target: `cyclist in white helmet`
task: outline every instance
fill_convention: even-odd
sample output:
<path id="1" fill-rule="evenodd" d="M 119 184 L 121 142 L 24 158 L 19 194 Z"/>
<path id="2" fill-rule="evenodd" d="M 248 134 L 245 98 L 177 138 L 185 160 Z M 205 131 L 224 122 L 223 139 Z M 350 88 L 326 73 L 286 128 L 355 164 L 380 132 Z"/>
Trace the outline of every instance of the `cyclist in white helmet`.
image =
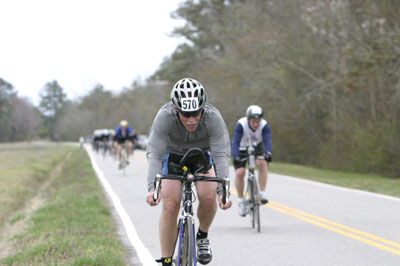
<path id="1" fill-rule="evenodd" d="M 256 153 L 257 157 L 256 164 L 258 168 L 258 176 L 260 188 L 261 203 L 264 204 L 268 203 L 266 195 L 267 178 L 268 174 L 267 163 L 272 161 L 271 130 L 267 121 L 263 117 L 263 111 L 261 107 L 257 105 L 250 105 L 246 111 L 246 116 L 239 119 L 235 127 L 232 142 L 232 155 L 235 172 L 235 184 L 239 199 L 239 214 L 244 217 L 246 214 L 244 194 L 243 196 L 244 188 L 244 181 L 246 161 L 240 160 L 247 157 L 247 147 L 251 141 L 251 143 L 256 143 Z"/>
<path id="2" fill-rule="evenodd" d="M 147 148 L 147 157 L 149 162 L 148 175 L 148 190 L 147 203 L 151 206 L 157 205 L 160 200 L 155 203 L 153 199 L 154 189 L 154 180 L 157 173 L 166 174 L 175 172 L 173 165 L 178 163 L 188 149 L 194 147 L 201 148 L 206 154 L 213 166 L 207 173 L 206 176 L 225 178 L 229 175 L 230 144 L 228 130 L 220 113 L 216 108 L 207 102 L 207 95 L 205 89 L 197 80 L 185 78 L 175 84 L 171 93 L 171 102 L 162 106 L 155 118 L 152 125 Z M 218 202 L 221 209 L 229 209 L 233 202 L 222 203 L 222 188 L 213 182 L 197 182 L 196 186 L 199 203 L 197 214 L 199 221 L 199 228 L 196 237 L 198 260 L 201 264 L 208 264 L 212 258 L 208 232 L 217 210 L 216 198 L 218 193 Z M 159 230 L 160 230 L 161 261 L 163 266 L 172 265 L 172 258 L 177 231 L 176 221 L 179 213 L 182 187 L 180 181 L 172 180 L 163 180 L 161 193 L 162 207 Z"/>

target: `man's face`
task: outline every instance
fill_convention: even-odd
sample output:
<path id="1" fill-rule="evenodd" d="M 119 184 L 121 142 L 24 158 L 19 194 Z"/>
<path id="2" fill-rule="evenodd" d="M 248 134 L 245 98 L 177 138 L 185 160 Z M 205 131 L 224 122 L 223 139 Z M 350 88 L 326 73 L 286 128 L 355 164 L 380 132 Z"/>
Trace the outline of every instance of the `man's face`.
<path id="1" fill-rule="evenodd" d="M 192 132 L 196 130 L 199 124 L 199 122 L 201 118 L 202 113 L 201 111 L 195 116 L 190 116 L 188 117 L 184 115 L 179 111 L 177 112 L 180 119 L 185 128 L 188 132 Z"/>
<path id="2" fill-rule="evenodd" d="M 259 128 L 260 124 L 260 120 L 262 119 L 258 118 L 250 118 L 249 120 L 249 124 L 251 128 L 255 131 Z"/>

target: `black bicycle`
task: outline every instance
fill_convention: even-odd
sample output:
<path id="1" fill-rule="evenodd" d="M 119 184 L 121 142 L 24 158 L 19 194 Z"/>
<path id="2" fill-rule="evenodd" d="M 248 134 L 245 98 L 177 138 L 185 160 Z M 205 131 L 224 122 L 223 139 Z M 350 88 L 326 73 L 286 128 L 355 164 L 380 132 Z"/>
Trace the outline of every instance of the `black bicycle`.
<path id="1" fill-rule="evenodd" d="M 155 181 L 155 191 L 153 199 L 157 201 L 161 187 L 161 183 L 162 179 L 178 180 L 182 182 L 182 195 L 181 214 L 178 221 L 178 231 L 173 258 L 176 251 L 177 255 L 174 259 L 177 266 L 182 266 L 197 265 L 194 215 L 193 211 L 194 193 L 192 189 L 193 184 L 198 181 L 205 182 L 216 182 L 222 184 L 223 201 L 224 205 L 229 199 L 229 179 L 227 178 L 223 179 L 214 177 L 208 177 L 197 175 L 201 173 L 206 174 L 211 167 L 206 158 L 202 150 L 198 148 L 191 148 L 186 153 L 181 160 L 179 165 L 175 165 L 184 172 L 180 175 L 172 175 L 174 174 L 163 175 L 157 174 Z"/>
<path id="2" fill-rule="evenodd" d="M 246 210 L 246 214 L 250 214 L 251 218 L 251 222 L 252 228 L 257 227 L 257 232 L 260 232 L 260 212 L 261 198 L 259 192 L 259 188 L 257 180 L 255 173 L 255 167 L 256 169 L 255 162 L 256 158 L 255 149 L 255 144 L 250 144 L 247 148 L 247 157 L 243 158 L 242 161 L 248 161 L 248 172 L 246 188 L 245 194 L 244 194 Z"/>

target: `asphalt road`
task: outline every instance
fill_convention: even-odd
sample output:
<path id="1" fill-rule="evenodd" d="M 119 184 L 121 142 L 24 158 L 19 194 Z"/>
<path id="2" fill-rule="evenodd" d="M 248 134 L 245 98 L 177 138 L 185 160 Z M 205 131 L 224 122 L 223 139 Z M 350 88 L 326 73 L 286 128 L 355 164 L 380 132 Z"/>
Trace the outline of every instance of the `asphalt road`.
<path id="1" fill-rule="evenodd" d="M 400 199 L 331 186 L 290 177 L 270 174 L 267 191 L 270 202 L 261 208 L 261 232 L 258 233 L 250 227 L 250 217 L 239 217 L 237 210 L 237 199 L 233 190 L 232 199 L 234 203 L 232 208 L 226 211 L 219 210 L 209 233 L 213 254 L 213 261 L 208 265 L 225 266 L 277 265 L 281 266 L 304 265 L 310 266 L 315 265 L 359 265 L 366 266 L 387 265 L 400 266 Z M 120 201 L 122 207 L 126 212 L 133 225 L 142 244 L 142 248 L 131 247 L 135 256 L 148 252 L 154 258 L 160 258 L 160 251 L 158 237 L 158 225 L 161 207 L 149 207 L 145 201 L 147 192 L 146 187 L 147 162 L 143 151 L 136 150 L 124 174 L 117 167 L 117 162 L 110 157 L 104 158 L 100 155 L 93 155 L 94 160 Z M 120 232 L 125 233 L 123 222 L 117 221 L 120 227 Z M 132 264 L 140 265 L 138 258 L 133 260 Z M 231 181 L 235 177 L 231 169 Z M 152 264 L 141 261 L 144 266 Z M 130 244 L 125 238 L 124 242 Z"/>

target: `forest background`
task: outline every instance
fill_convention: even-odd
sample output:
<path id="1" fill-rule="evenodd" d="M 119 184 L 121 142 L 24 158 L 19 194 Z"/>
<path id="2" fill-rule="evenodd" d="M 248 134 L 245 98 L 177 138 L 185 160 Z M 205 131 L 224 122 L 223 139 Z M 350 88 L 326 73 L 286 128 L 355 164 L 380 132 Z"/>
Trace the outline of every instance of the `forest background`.
<path id="1" fill-rule="evenodd" d="M 139 134 L 148 134 L 154 117 L 161 106 L 168 101 L 171 88 L 176 81 L 184 77 L 191 77 L 200 81 L 207 89 L 209 102 L 219 109 L 231 134 L 238 118 L 244 116 L 246 108 L 252 104 L 259 104 L 264 110 L 265 116 L 272 129 L 274 160 L 323 168 L 364 173 L 374 173 L 400 178 L 400 79 L 400 2 L 396 0 L 218 0 L 187 0 L 171 15 L 185 21 L 184 25 L 175 29 L 171 35 L 185 38 L 185 42 L 166 58 L 153 75 L 145 81 L 137 81 L 117 95 L 105 90 L 101 84 L 96 85 L 87 95 L 77 100 L 68 99 L 61 85 L 55 80 L 45 84 L 41 91 L 39 106 L 35 106 L 27 99 L 19 97 L 12 84 L 0 78 L 0 142 L 7 142 L 47 138 L 60 141 L 77 141 L 80 136 L 90 135 L 95 129 L 114 128 L 121 119 L 126 119 Z"/>

